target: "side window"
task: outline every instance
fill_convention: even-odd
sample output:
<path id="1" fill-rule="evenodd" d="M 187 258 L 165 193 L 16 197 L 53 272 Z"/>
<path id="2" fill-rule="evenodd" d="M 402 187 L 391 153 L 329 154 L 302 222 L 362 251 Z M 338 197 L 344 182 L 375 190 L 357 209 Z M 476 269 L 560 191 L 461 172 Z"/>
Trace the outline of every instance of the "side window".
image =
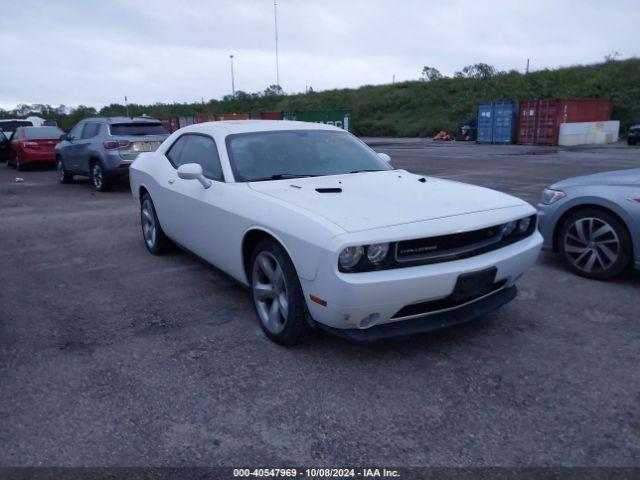
<path id="1" fill-rule="evenodd" d="M 82 132 L 82 134 L 81 138 L 83 139 L 87 139 L 95 137 L 98 133 L 100 128 L 100 124 L 91 122 L 87 122 L 89 123 L 86 123 Z"/>
<path id="2" fill-rule="evenodd" d="M 70 130 L 67 136 L 69 139 L 74 140 L 78 140 L 81 138 L 81 134 L 83 129 L 85 125 L 85 123 L 79 123 Z"/>
<path id="3" fill-rule="evenodd" d="M 168 157 L 176 168 L 183 164 L 192 163 L 196 163 L 202 166 L 204 176 L 210 179 L 218 181 L 224 181 L 223 175 L 217 148 L 214 140 L 210 137 L 204 135 L 190 134 L 185 134 L 176 141 L 168 153 Z"/>
<path id="4" fill-rule="evenodd" d="M 169 149 L 166 154 L 166 155 L 170 162 L 176 169 L 182 164 L 180 161 L 180 155 L 185 145 L 189 135 L 183 135 L 177 139 Z M 188 163 L 187 161 L 183 163 Z"/>

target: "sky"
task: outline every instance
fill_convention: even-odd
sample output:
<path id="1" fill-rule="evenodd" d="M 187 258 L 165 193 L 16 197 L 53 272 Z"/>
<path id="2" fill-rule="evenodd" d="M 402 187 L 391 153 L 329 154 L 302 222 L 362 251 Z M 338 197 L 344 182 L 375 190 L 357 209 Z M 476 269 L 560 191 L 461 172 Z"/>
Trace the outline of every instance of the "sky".
<path id="1" fill-rule="evenodd" d="M 235 89 L 254 93 L 276 83 L 274 0 L 0 0 L 0 44 L 4 53 L 0 68 L 0 108 L 12 108 L 21 103 L 103 106 L 124 101 L 143 104 L 200 101 L 231 94 L 230 54 L 234 55 Z M 524 70 L 529 57 L 532 70 L 598 62 L 614 51 L 624 58 L 640 54 L 636 34 L 640 19 L 637 1 L 553 0 L 505 1 L 483 0 L 277 0 L 280 86 L 288 93 L 301 92 L 310 86 L 318 90 L 388 83 L 419 78 L 423 66 L 428 65 L 449 75 L 469 64 L 486 62 L 501 70 Z"/>

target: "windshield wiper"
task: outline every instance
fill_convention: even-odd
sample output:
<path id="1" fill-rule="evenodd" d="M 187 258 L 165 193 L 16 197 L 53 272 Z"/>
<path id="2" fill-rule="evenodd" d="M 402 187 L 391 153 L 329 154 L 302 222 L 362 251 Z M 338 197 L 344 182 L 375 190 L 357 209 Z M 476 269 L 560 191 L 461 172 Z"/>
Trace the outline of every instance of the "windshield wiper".
<path id="1" fill-rule="evenodd" d="M 362 169 L 358 170 L 355 170 L 348 172 L 352 174 L 354 173 L 369 172 L 374 172 L 383 171 L 385 170 L 373 169 Z"/>
<path id="2" fill-rule="evenodd" d="M 315 177 L 320 175 L 308 174 L 291 174 L 282 173 L 278 174 L 275 174 L 268 177 L 264 177 L 252 179 L 247 180 L 250 182 L 263 181 L 275 180 L 288 179 L 302 178 L 309 177 Z"/>

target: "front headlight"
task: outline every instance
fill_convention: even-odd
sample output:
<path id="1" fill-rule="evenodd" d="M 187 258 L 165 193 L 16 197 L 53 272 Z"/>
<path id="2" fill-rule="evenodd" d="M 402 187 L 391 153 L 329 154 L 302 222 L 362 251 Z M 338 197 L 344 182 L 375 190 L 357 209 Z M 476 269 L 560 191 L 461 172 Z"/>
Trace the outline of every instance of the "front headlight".
<path id="1" fill-rule="evenodd" d="M 351 269 L 357 265 L 361 258 L 364 252 L 363 246 L 351 246 L 343 249 L 339 256 L 339 264 L 341 268 L 346 269 Z"/>
<path id="2" fill-rule="evenodd" d="M 379 243 L 377 244 L 372 244 L 367 247 L 367 257 L 370 262 L 374 264 L 378 264 L 382 262 L 386 256 L 389 250 L 389 243 Z"/>
<path id="3" fill-rule="evenodd" d="M 548 205 L 552 204 L 566 196 L 566 193 L 562 191 L 550 189 L 544 189 L 542 196 L 541 203 Z"/>

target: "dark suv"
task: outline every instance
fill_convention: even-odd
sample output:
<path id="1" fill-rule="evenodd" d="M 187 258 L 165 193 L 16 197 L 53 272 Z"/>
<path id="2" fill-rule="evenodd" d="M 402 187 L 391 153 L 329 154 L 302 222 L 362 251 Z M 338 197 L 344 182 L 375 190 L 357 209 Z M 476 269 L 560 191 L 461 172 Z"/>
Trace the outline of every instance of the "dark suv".
<path id="1" fill-rule="evenodd" d="M 75 175 L 90 176 L 94 188 L 99 191 L 104 191 L 117 179 L 128 176 L 128 167 L 135 159 L 139 153 L 153 151 L 168 137 L 168 133 L 159 120 L 146 117 L 136 118 L 120 117 L 101 118 L 101 117 L 85 119 L 77 124 L 65 135 L 61 137 L 61 142 L 55 147 L 57 169 L 61 183 L 70 183 Z"/>

